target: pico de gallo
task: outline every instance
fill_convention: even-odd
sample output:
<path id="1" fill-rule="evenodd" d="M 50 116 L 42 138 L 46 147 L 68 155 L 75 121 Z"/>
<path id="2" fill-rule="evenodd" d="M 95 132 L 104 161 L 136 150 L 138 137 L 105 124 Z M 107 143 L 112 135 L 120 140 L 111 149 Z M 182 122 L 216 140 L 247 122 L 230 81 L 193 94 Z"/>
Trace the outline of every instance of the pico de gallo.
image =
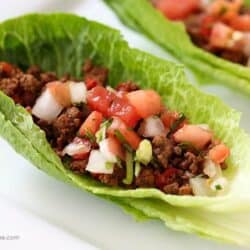
<path id="1" fill-rule="evenodd" d="M 247 66 L 250 66 L 250 8 L 244 7 L 244 0 L 216 0 L 212 1 L 196 0 L 151 0 L 154 6 L 160 11 L 169 19 L 175 21 L 183 21 L 185 25 L 186 29 L 194 44 L 203 49 L 229 61 Z"/>
<path id="2" fill-rule="evenodd" d="M 32 116 L 34 121 L 45 133 L 47 139 L 51 146 L 67 168 L 79 175 L 86 175 L 106 185 L 119 187 L 127 189 L 144 188 L 156 188 L 167 194 L 212 196 L 224 193 L 228 188 L 228 180 L 223 174 L 223 169 L 227 168 L 226 161 L 230 154 L 230 149 L 221 141 L 217 138 L 207 124 L 192 124 L 184 114 L 169 109 L 163 103 L 159 94 L 154 89 L 142 89 L 135 83 L 131 81 L 118 83 L 116 87 L 107 86 L 108 69 L 95 65 L 88 59 L 83 66 L 83 78 L 79 80 L 66 75 L 59 79 L 54 72 L 44 72 L 37 66 L 32 66 L 25 71 L 14 65 L 4 62 L 0 62 L 0 89 L 17 103 L 25 107 Z"/>

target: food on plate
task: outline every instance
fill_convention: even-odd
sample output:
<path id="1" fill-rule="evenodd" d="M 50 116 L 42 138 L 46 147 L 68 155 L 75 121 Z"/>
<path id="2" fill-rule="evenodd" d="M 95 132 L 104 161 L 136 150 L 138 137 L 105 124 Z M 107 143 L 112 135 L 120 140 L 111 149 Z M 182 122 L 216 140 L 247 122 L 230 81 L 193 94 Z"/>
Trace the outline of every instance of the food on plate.
<path id="1" fill-rule="evenodd" d="M 142 33 L 147 36 L 188 67 L 194 74 L 199 83 L 218 83 L 237 90 L 246 95 L 250 95 L 249 47 L 250 43 L 249 36 L 250 32 L 249 28 L 250 20 L 249 16 L 250 1 L 236 0 L 215 0 L 211 1 L 195 0 L 125 0 L 121 1 L 117 0 L 104 0 L 117 14 L 124 23 L 137 31 Z"/>
<path id="2" fill-rule="evenodd" d="M 152 2 L 156 8 L 162 12 L 165 16 L 171 20 L 184 22 L 187 31 L 195 45 L 196 45 L 224 59 L 247 66 L 250 66 L 250 49 L 249 51 L 250 43 L 250 9 L 244 6 L 244 0 L 217 0 L 213 1 L 191 0 L 186 1 L 166 0 L 152 0 Z"/>
<path id="3" fill-rule="evenodd" d="M 44 72 L 37 66 L 31 66 L 25 71 L 7 62 L 0 62 L 0 90 L 13 99 L 16 104 L 20 104 L 28 110 L 33 117 L 34 122 L 45 132 L 47 140 L 56 153 L 70 170 L 80 175 L 87 175 L 109 186 L 117 186 L 128 189 L 143 188 L 156 188 L 167 194 L 210 196 L 224 194 L 228 188 L 228 180 L 223 175 L 223 170 L 227 168 L 226 160 L 230 155 L 230 149 L 216 137 L 207 124 L 192 124 L 184 114 L 174 111 L 170 111 L 156 91 L 151 89 L 141 89 L 135 82 L 129 81 L 120 83 L 114 88 L 107 85 L 108 69 L 104 67 L 95 65 L 88 59 L 83 66 L 83 79 L 76 80 L 68 75 L 59 79 L 54 72 Z"/>
<path id="4" fill-rule="evenodd" d="M 103 25 L 71 14 L 33 14 L 13 19 L 0 24 L 0 52 L 2 88 L 4 92 L 0 91 L 0 135 L 20 154 L 30 161 L 34 166 L 51 176 L 118 205 L 137 219 L 159 219 L 172 229 L 198 234 L 204 237 L 245 245 L 250 245 L 249 222 L 243 214 L 249 211 L 250 205 L 249 187 L 250 171 L 250 137 L 239 126 L 240 114 L 215 97 L 204 93 L 188 83 L 184 73 L 183 66 L 160 59 L 136 49 L 130 48 L 119 32 Z M 201 174 L 192 179 L 192 195 L 180 195 L 165 193 L 163 189 L 141 186 L 150 171 L 156 167 L 160 154 L 154 151 L 153 138 L 159 133 L 164 133 L 164 139 L 181 145 L 183 152 L 190 151 L 195 155 L 199 152 L 206 154 L 206 162 Z M 121 174 L 122 183 L 117 186 L 106 185 L 107 181 L 116 184 L 111 176 L 117 176 Z M 148 108 L 139 104 L 145 99 L 152 105 Z M 176 173 L 174 165 L 168 174 Z M 166 180 L 165 176 L 159 180 L 162 185 Z M 195 129 L 200 136 L 192 136 Z M 217 173 L 216 169 L 221 178 L 214 178 Z M 140 177 L 145 167 L 147 172 Z M 214 162 L 221 167 L 214 168 Z M 181 193 L 188 193 L 189 187 Z M 114 164 L 123 166 L 116 169 Z M 212 143 L 212 148 L 204 149 Z M 148 2 L 150 8 L 158 14 Z M 136 6 L 140 0 L 133 2 Z M 160 173 L 165 169 L 159 167 Z M 114 113 L 116 118 L 109 116 Z M 101 98 L 103 105 L 98 102 Z M 151 162 L 156 165 L 150 167 Z M 97 174 L 101 171 L 106 173 Z"/>

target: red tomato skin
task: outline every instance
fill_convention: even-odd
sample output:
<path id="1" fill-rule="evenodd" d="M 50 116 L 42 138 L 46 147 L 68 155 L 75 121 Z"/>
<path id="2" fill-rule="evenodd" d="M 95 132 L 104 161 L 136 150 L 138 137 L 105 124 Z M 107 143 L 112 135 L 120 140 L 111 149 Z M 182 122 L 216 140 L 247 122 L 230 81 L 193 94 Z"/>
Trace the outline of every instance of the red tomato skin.
<path id="1" fill-rule="evenodd" d="M 209 15 L 205 15 L 202 19 L 201 22 L 201 26 L 199 32 L 199 33 L 201 36 L 207 38 L 208 40 L 211 34 L 213 25 L 214 25 L 217 20 L 214 16 Z"/>
<path id="2" fill-rule="evenodd" d="M 117 117 L 113 117 L 113 121 L 111 125 L 108 129 L 108 134 L 112 136 L 115 136 L 115 131 L 118 130 L 123 136 L 131 147 L 135 150 L 137 149 L 141 141 L 141 139 L 137 133 L 126 126 L 126 125 L 121 119 Z"/>
<path id="3" fill-rule="evenodd" d="M 125 160 L 125 152 L 119 140 L 114 136 L 110 136 L 106 139 L 108 139 L 109 150 L 115 155 L 119 157 L 120 159 Z"/>
<path id="4" fill-rule="evenodd" d="M 76 154 L 71 157 L 75 160 L 83 160 L 88 159 L 89 155 L 90 152 L 85 152 L 87 153 Z"/>
<path id="5" fill-rule="evenodd" d="M 162 112 L 160 117 L 166 129 L 167 127 L 167 129 L 171 128 L 171 127 L 175 121 L 179 118 L 179 116 L 178 112 L 173 112 L 165 110 L 165 111 Z"/>
<path id="6" fill-rule="evenodd" d="M 187 142 L 191 143 L 198 149 L 203 149 L 211 140 L 213 135 L 212 132 L 205 130 L 201 128 L 196 125 L 184 125 L 181 129 L 177 130 L 173 135 L 174 140 L 179 143 Z"/>
<path id="7" fill-rule="evenodd" d="M 250 31 L 250 15 L 248 14 L 249 15 L 245 14 L 247 15 L 239 15 L 232 19 L 231 19 L 229 23 L 232 28 L 239 31 Z"/>
<path id="8" fill-rule="evenodd" d="M 86 119 L 81 126 L 79 130 L 79 135 L 81 136 L 85 136 L 87 132 L 89 132 L 93 134 L 95 134 L 99 129 L 103 119 L 103 114 L 97 111 L 92 111 L 88 117 Z"/>
<path id="9" fill-rule="evenodd" d="M 161 99 L 160 95 L 155 91 L 153 90 L 147 89 L 149 90 L 138 90 L 131 92 L 128 93 L 127 96 L 128 99 L 130 104 L 135 107 L 136 110 L 139 116 L 143 117 L 141 118 L 146 118 L 150 116 L 159 114 L 162 108 Z"/>
<path id="10" fill-rule="evenodd" d="M 211 3 L 208 8 L 208 13 L 218 18 L 224 22 L 227 22 L 231 20 L 236 17 L 240 9 L 243 4 L 243 0 L 235 0 L 231 1 L 225 0 L 216 0 Z"/>
<path id="11" fill-rule="evenodd" d="M 108 110 L 114 98 L 114 93 L 113 93 L 109 91 L 105 88 L 101 86 L 97 86 L 87 92 L 87 102 L 89 107 L 93 110 L 94 110 L 101 112 L 106 118 L 108 115 Z"/>
<path id="12" fill-rule="evenodd" d="M 91 149 L 91 143 L 88 139 L 76 137 L 75 139 L 74 137 L 73 143 L 80 143 L 85 145 L 86 146 L 86 150 L 85 152 L 76 154 L 71 157 L 75 160 L 83 160 L 88 159 Z"/>
<path id="13" fill-rule="evenodd" d="M 121 97 L 116 96 L 112 102 L 112 103 L 109 109 L 108 114 L 109 117 L 115 116 L 118 117 L 123 120 L 126 124 L 128 126 L 132 128 L 134 127 L 141 118 L 137 113 L 136 109 L 130 104 L 125 96 Z"/>
<path id="14" fill-rule="evenodd" d="M 191 14 L 200 8 L 200 0 L 158 0 L 160 1 L 156 2 L 156 8 L 160 10 L 166 17 L 172 20 L 181 20 L 185 19 Z"/>
<path id="15" fill-rule="evenodd" d="M 210 159 L 216 163 L 219 164 L 223 163 L 227 158 L 230 154 L 230 150 L 229 149 L 226 145 L 221 143 L 222 144 L 219 144 L 215 146 L 211 149 L 210 150 L 208 154 Z"/>
<path id="16" fill-rule="evenodd" d="M 84 80 L 87 90 L 89 90 L 97 86 L 97 81 L 94 79 L 90 78 L 86 78 L 85 81 Z"/>
<path id="17" fill-rule="evenodd" d="M 211 32 L 210 39 L 210 44 L 215 47 L 222 48 L 228 47 L 227 46 L 227 44 L 232 35 L 233 31 L 230 27 L 220 22 L 217 22 L 213 27 Z"/>

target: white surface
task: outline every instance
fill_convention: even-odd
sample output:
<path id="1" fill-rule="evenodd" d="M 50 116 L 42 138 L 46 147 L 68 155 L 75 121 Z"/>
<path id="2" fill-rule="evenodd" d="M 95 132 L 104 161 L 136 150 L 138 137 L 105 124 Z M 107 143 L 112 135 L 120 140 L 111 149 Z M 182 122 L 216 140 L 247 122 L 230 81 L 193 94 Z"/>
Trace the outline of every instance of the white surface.
<path id="1" fill-rule="evenodd" d="M 0 139 L 0 222 L 0 235 L 20 235 L 20 240 L 8 241 L 0 240 L 0 249 L 6 250 L 27 249 L 80 249 L 94 249 L 83 242 L 89 242 L 100 249 L 141 249 L 145 250 L 158 249 L 169 249 L 174 250 L 189 249 L 239 250 L 240 248 L 221 244 L 201 239 L 195 236 L 171 231 L 158 221 L 139 223 L 134 222 L 132 218 L 123 213 L 117 206 L 59 182 L 39 171 L 20 156 L 15 153 L 6 142 Z M 124 27 L 110 10 L 99 0 L 70 0 L 66 1 L 60 0 L 38 0 L 34 1 L 26 0 L 10 0 L 1 2 L 0 15 L 0 20 L 30 12 L 39 12 L 65 11 L 76 13 L 92 19 L 98 20 L 120 29 L 131 45 L 163 57 L 169 57 L 158 47 L 148 40 Z M 218 95 L 232 106 L 243 112 L 242 126 L 250 132 L 249 123 L 250 112 L 249 107 L 250 101 L 245 97 L 232 91 L 219 86 L 210 86 L 205 89 Z"/>

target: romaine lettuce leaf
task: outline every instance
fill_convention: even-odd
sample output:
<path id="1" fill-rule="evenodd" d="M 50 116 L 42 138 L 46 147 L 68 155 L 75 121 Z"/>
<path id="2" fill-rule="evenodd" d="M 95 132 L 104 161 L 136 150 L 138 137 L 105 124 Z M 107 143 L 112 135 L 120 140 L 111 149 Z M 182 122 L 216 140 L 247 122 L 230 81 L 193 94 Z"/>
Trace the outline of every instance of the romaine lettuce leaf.
<path id="1" fill-rule="evenodd" d="M 31 117 L 25 109 L 19 106 L 15 106 L 12 100 L 3 94 L 0 94 L 0 110 L 8 121 L 12 123 L 30 142 L 35 149 L 42 154 L 44 158 L 79 186 L 91 192 L 101 195 L 111 195 L 119 197 L 142 198 L 158 198 L 173 205 L 191 207 L 199 207 L 217 211 L 249 209 L 250 203 L 250 195 L 248 191 L 250 172 L 250 137 L 238 127 L 240 115 L 225 105 L 217 98 L 203 93 L 186 82 L 181 66 L 175 65 L 142 52 L 135 49 L 129 49 L 126 43 L 121 38 L 119 33 L 102 25 L 69 15 L 31 15 L 3 23 L 0 27 L 0 60 L 9 59 L 13 62 L 20 63 L 24 66 L 34 63 L 40 65 L 45 69 L 55 70 L 60 74 L 67 72 L 79 76 L 82 63 L 85 59 L 91 57 L 97 63 L 107 66 L 110 70 L 109 83 L 113 85 L 125 80 L 132 80 L 137 82 L 144 88 L 155 88 L 162 96 L 163 100 L 171 109 L 183 112 L 194 123 L 207 123 L 219 138 L 231 148 L 231 156 L 228 162 L 229 168 L 224 172 L 231 182 L 231 190 L 227 195 L 219 197 L 199 197 L 167 195 L 156 189 L 146 189 L 126 190 L 119 188 L 106 187 L 91 179 L 78 176 L 66 169 L 46 141 L 44 134 L 32 121 Z M 19 51 L 23 53 L 18 57 Z M 59 58 L 63 58 L 61 64 Z M 48 50 L 46 54 L 44 47 Z"/>
<path id="2" fill-rule="evenodd" d="M 107 187 L 86 176 L 78 176 L 65 168 L 46 140 L 45 135 L 33 122 L 29 113 L 22 107 L 14 104 L 12 100 L 0 92 L 0 133 L 15 149 L 42 170 L 55 177 L 106 199 L 110 199 L 120 205 L 128 212 L 138 219 L 157 218 L 162 220 L 173 229 L 195 232 L 208 237 L 224 239 L 228 241 L 249 243 L 246 239 L 248 224 L 244 224 L 243 230 L 234 229 L 234 220 L 229 216 L 237 216 L 235 211 L 247 210 L 250 206 L 249 184 L 250 170 L 250 137 L 239 128 L 240 114 L 223 104 L 218 98 L 205 94 L 186 82 L 182 66 L 170 63 L 135 49 L 130 49 L 118 32 L 95 22 L 90 22 L 82 18 L 66 14 L 52 14 L 48 15 L 30 15 L 5 22 L 0 25 L 0 60 L 6 60 L 24 67 L 34 63 L 40 65 L 45 70 L 54 70 L 60 75 L 67 72 L 75 76 L 80 76 L 82 62 L 88 58 L 93 59 L 94 63 L 104 65 L 110 69 L 109 84 L 113 85 L 125 80 L 132 80 L 137 82 L 144 88 L 154 88 L 162 95 L 163 100 L 170 109 L 184 112 L 193 123 L 207 123 L 214 131 L 217 137 L 221 139 L 231 148 L 232 152 L 229 162 L 229 167 L 226 173 L 232 184 L 228 195 L 221 197 L 197 197 L 166 195 L 156 189 L 145 189 L 129 190 Z M 211 223 L 208 229 L 204 226 L 204 218 L 207 214 L 207 221 L 211 216 Z M 224 218 L 224 214 L 228 214 L 226 227 L 224 219 L 219 220 L 220 216 Z M 192 218 L 198 210 L 201 216 Z"/>
<path id="3" fill-rule="evenodd" d="M 135 1 L 131 0 L 125 0 L 121 1 L 117 0 L 104 0 L 118 15 L 124 23 L 149 37 L 177 58 L 192 70 L 196 75 L 200 83 L 209 82 L 213 83 L 216 82 L 222 83 L 235 89 L 240 91 L 245 94 L 250 95 L 250 72 L 249 68 L 225 60 L 215 56 L 193 45 L 187 33 L 186 33 L 184 25 L 180 22 L 173 22 L 168 20 L 150 4 L 149 0 L 139 0 Z M 249 6 L 250 2 L 245 1 Z"/>

